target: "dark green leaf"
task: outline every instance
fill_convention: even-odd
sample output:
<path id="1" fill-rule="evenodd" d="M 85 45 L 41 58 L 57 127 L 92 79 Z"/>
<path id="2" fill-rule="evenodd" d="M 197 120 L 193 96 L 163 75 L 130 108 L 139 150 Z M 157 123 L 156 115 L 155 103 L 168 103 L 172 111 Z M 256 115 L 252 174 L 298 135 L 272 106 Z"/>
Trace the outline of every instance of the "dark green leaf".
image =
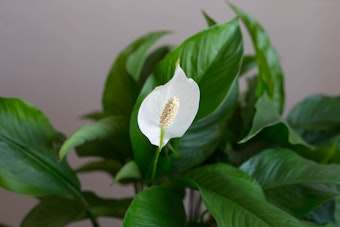
<path id="1" fill-rule="evenodd" d="M 21 227 L 63 227 L 72 222 L 77 221 L 83 220 L 87 218 L 85 209 L 81 201 L 75 200 L 66 199 L 59 197 L 43 197 L 38 205 L 34 207 L 28 215 L 24 219 L 21 224 Z M 123 218 L 124 214 L 128 207 L 131 202 L 131 199 L 123 199 L 119 200 L 109 199 L 103 199 L 98 197 L 92 193 L 84 193 L 84 197 L 85 197 L 89 204 L 91 213 L 96 217 L 106 217 Z"/>
<path id="2" fill-rule="evenodd" d="M 148 51 L 152 45 L 162 36 L 166 33 L 162 31 L 160 32 L 154 32 L 146 35 L 136 40 L 122 51 L 117 58 L 110 71 L 106 81 L 102 99 L 103 108 L 105 112 L 115 115 L 119 115 L 130 116 L 134 103 L 139 91 L 137 82 L 139 78 L 142 68 L 147 57 Z"/>
<path id="3" fill-rule="evenodd" d="M 308 220 L 310 220 L 315 222 L 319 224 L 323 224 L 330 223 L 335 224 L 335 215 L 334 217 L 335 211 L 335 200 L 334 199 L 327 201 L 319 206 L 311 212 L 305 217 Z"/>
<path id="4" fill-rule="evenodd" d="M 112 115 L 108 113 L 104 113 L 100 111 L 94 111 L 96 112 L 91 112 L 81 116 L 81 118 L 86 119 L 93 120 L 97 121 L 111 116 Z"/>
<path id="5" fill-rule="evenodd" d="M 104 160 L 94 161 L 87 163 L 76 169 L 77 172 L 80 173 L 85 173 L 95 171 L 101 171 L 109 174 L 113 177 L 115 176 L 121 167 L 121 164 L 114 160 L 106 159 Z"/>
<path id="6" fill-rule="evenodd" d="M 209 133 L 216 128 L 222 126 L 226 114 L 220 110 L 226 110 L 234 104 L 229 102 L 228 95 L 232 93 L 231 89 L 236 79 L 241 66 L 243 49 L 240 29 L 236 19 L 232 21 L 224 24 L 214 26 L 195 35 L 185 41 L 163 59 L 161 63 L 156 68 L 153 80 L 148 82 L 137 101 L 132 115 L 131 128 L 131 137 L 134 150 L 134 156 L 143 176 L 147 175 L 149 167 L 154 155 L 155 149 L 140 131 L 137 125 L 137 113 L 140 105 L 144 97 L 151 91 L 154 86 L 164 84 L 172 77 L 175 67 L 176 60 L 180 59 L 180 63 L 187 76 L 192 78 L 199 84 L 201 96 L 199 110 L 196 119 L 197 125 L 192 130 L 192 138 L 187 137 L 186 145 L 183 141 L 183 147 L 192 146 L 194 142 L 201 143 L 205 141 L 196 139 L 204 125 L 212 124 Z M 199 154 L 199 161 L 194 161 L 191 166 L 200 162 L 210 154 L 213 149 L 211 146 L 207 152 L 208 145 L 218 140 L 221 132 L 218 132 L 206 140 L 204 155 Z M 204 133 L 206 136 L 208 129 Z M 218 120 L 220 125 L 217 126 Z M 195 148 L 191 148 L 192 152 Z"/>
<path id="7" fill-rule="evenodd" d="M 54 148 L 54 141 L 59 138 L 60 134 L 55 130 L 42 112 L 30 104 L 18 99 L 12 98 L 0 98 L 0 186 L 18 193 L 36 195 L 50 195 L 54 194 L 66 197 L 73 197 L 78 194 L 79 186 L 79 182 L 75 174 L 69 167 L 66 161 L 58 162 L 57 152 Z"/>
<path id="8" fill-rule="evenodd" d="M 197 187 L 201 194 L 202 199 L 205 205 L 220 227 L 266 226 L 293 226 L 300 227 L 304 226 L 303 224 L 288 214 L 278 208 L 267 202 L 260 186 L 256 181 L 243 172 L 233 167 L 223 164 L 217 164 L 199 168 L 192 171 L 186 176 L 190 179 L 183 180 L 189 187 L 193 185 Z"/>
<path id="9" fill-rule="evenodd" d="M 171 48 L 168 46 L 161 46 L 155 50 L 149 55 L 145 61 L 139 80 L 139 84 L 142 88 L 146 80 L 154 70 L 159 62 L 170 52 Z"/>
<path id="10" fill-rule="evenodd" d="M 340 194 L 340 165 L 321 165 L 303 158 L 291 151 L 284 149 L 270 149 L 259 154 L 243 164 L 240 168 L 251 176 L 257 179 L 262 186 L 267 198 L 276 205 L 298 217 L 302 217 L 324 202 Z"/>
<path id="11" fill-rule="evenodd" d="M 155 78 L 158 85 L 164 84 L 172 78 L 175 68 L 176 61 L 180 58 L 180 64 L 187 76 L 192 78 L 199 84 L 200 90 L 200 106 L 196 117 L 196 121 L 207 116 L 216 110 L 225 99 L 235 79 L 238 75 L 241 66 L 243 55 L 243 45 L 241 33 L 238 21 L 235 19 L 226 23 L 217 25 L 202 31 L 191 37 L 178 46 L 178 47 L 164 58 L 155 70 Z"/>
<path id="12" fill-rule="evenodd" d="M 289 114 L 287 120 L 292 127 L 297 130 L 302 137 L 307 141 L 313 144 L 321 143 L 321 142 L 329 140 L 330 138 L 340 134 L 340 96 L 333 97 L 329 97 L 321 95 L 314 95 L 307 98 L 296 106 Z"/>
<path id="13" fill-rule="evenodd" d="M 289 143 L 295 145 L 302 145 L 306 147 L 310 147 L 285 121 L 280 115 L 278 111 L 276 103 L 268 98 L 269 97 L 265 94 L 258 99 L 255 106 L 256 108 L 256 112 L 253 120 L 252 127 L 250 131 L 247 136 L 240 141 L 240 143 L 244 143 L 254 137 L 260 132 L 266 128 L 269 128 L 277 132 L 275 133 L 271 132 L 267 134 L 273 138 L 278 137 L 274 140 L 278 141 L 281 140 L 288 140 Z M 278 133 L 277 130 L 284 130 L 285 133 Z"/>
<path id="14" fill-rule="evenodd" d="M 128 134 L 129 122 L 126 117 L 120 117 L 114 116 L 107 118 L 103 119 L 90 125 L 86 125 L 82 127 L 70 136 L 65 142 L 61 148 L 59 154 L 60 159 L 63 159 L 70 150 L 78 146 L 83 144 L 88 141 L 102 140 L 109 138 L 113 140 L 121 141 L 122 144 L 129 144 L 129 132 Z M 126 145 L 126 146 L 128 150 L 129 145 Z"/>
<path id="15" fill-rule="evenodd" d="M 141 227 L 145 226 L 152 227 L 175 227 L 182 227 L 186 226 L 186 219 L 185 212 L 181 197 L 176 191 L 169 188 L 164 187 L 160 186 L 155 186 L 150 188 L 143 191 L 136 196 L 128 209 L 124 218 L 123 227 L 133 227 L 137 226 Z"/>
<path id="16" fill-rule="evenodd" d="M 240 75 L 242 75 L 255 68 L 256 66 L 257 68 L 257 64 L 256 57 L 254 56 L 245 56 L 243 59 L 242 67 L 241 68 Z M 255 93 L 254 95 L 256 95 Z"/>
<path id="17" fill-rule="evenodd" d="M 170 173 L 178 172 L 186 170 L 201 163 L 209 157 L 219 144 L 221 137 L 225 131 L 225 126 L 228 119 L 230 119 L 234 109 L 235 109 L 238 97 L 238 87 L 236 82 L 232 87 L 229 94 L 218 109 L 213 113 L 207 117 L 193 124 L 185 134 L 182 138 L 178 139 L 174 142 L 176 144 L 175 149 L 180 155 L 177 157 L 171 157 L 170 162 Z"/>
<path id="18" fill-rule="evenodd" d="M 271 43 L 269 38 L 265 31 L 259 23 L 253 18 L 245 12 L 230 3 L 231 7 L 244 23 L 251 37 L 255 51 L 256 58 L 258 69 L 258 80 L 259 78 L 258 86 L 257 95 L 262 96 L 265 92 L 273 102 L 277 104 L 278 112 L 282 113 L 284 106 L 284 82 L 283 73 L 279 58 L 274 48 Z"/>

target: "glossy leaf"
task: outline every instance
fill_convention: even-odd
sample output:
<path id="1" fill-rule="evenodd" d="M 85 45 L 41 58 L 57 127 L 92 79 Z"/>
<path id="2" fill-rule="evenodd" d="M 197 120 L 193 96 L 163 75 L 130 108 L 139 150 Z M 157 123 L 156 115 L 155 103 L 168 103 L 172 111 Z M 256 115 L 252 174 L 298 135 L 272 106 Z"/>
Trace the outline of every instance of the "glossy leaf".
<path id="1" fill-rule="evenodd" d="M 248 141 L 254 137 L 266 128 L 270 128 L 279 127 L 274 130 L 284 130 L 284 133 L 267 133 L 273 138 L 278 137 L 276 141 L 282 140 L 286 140 L 286 136 L 289 143 L 295 145 L 302 145 L 306 147 L 310 147 L 299 135 L 299 134 L 292 129 L 279 114 L 276 103 L 269 99 L 267 95 L 265 95 L 260 97 L 257 101 L 255 106 L 256 110 L 251 129 L 247 136 L 240 141 L 240 143 L 244 143 Z M 279 138 L 284 136 L 285 138 Z"/>
<path id="2" fill-rule="evenodd" d="M 59 162 L 57 156 L 57 151 L 54 149 L 55 143 L 58 139 L 60 134 L 55 130 L 42 112 L 35 107 L 28 103 L 19 99 L 11 98 L 0 98 L 0 186 L 14 192 L 33 195 L 58 195 L 66 197 L 75 197 L 79 192 L 79 182 L 74 173 L 69 167 L 66 161 Z"/>
<path id="3" fill-rule="evenodd" d="M 267 197 L 271 202 L 298 217 L 302 217 L 324 202 L 337 196 L 340 195 L 340 175 L 338 174 L 340 170 L 340 165 L 321 165 L 305 159 L 289 150 L 283 149 L 269 149 L 252 158 L 241 166 L 240 168 L 258 181 L 262 186 Z"/>
<path id="4" fill-rule="evenodd" d="M 183 137 L 174 141 L 174 148 L 178 154 L 178 156 L 167 158 L 169 157 L 163 157 L 163 159 L 170 159 L 170 166 L 168 171 L 172 173 L 179 172 L 186 170 L 201 163 L 208 158 L 217 147 L 218 146 L 222 136 L 225 132 L 225 126 L 227 121 L 231 116 L 236 106 L 238 95 L 238 88 L 236 82 L 231 89 L 229 94 L 218 109 L 208 117 L 193 124 Z"/>
<path id="5" fill-rule="evenodd" d="M 200 32 L 186 40 L 162 60 L 156 69 L 154 74 L 157 84 L 163 84 L 170 80 L 175 69 L 175 63 L 180 58 L 180 64 L 187 76 L 193 78 L 199 84 L 201 96 L 200 101 L 200 107 L 195 120 L 201 119 L 209 115 L 219 107 L 227 95 L 235 79 L 238 75 L 242 63 L 243 53 L 243 45 L 241 33 L 238 21 L 235 19 L 232 21 L 214 26 Z"/>
<path id="6" fill-rule="evenodd" d="M 321 95 L 314 95 L 307 98 L 297 105 L 293 109 L 289 114 L 287 120 L 292 127 L 307 141 L 313 144 L 317 144 L 330 139 L 330 138 L 340 134 L 340 96 L 332 97 Z"/>
<path id="7" fill-rule="evenodd" d="M 248 14 L 242 10 L 231 4 L 230 5 L 234 11 L 240 18 L 243 22 L 249 33 L 253 43 L 258 69 L 258 88 L 257 93 L 258 97 L 264 95 L 262 94 L 267 94 L 272 101 L 277 104 L 278 112 L 281 113 L 283 112 L 285 96 L 284 95 L 284 82 L 283 73 L 279 58 L 267 34 L 261 25 L 253 18 Z"/>
<path id="8" fill-rule="evenodd" d="M 254 226 L 293 226 L 300 227 L 304 226 L 303 224 L 293 217 L 278 208 L 267 202 L 260 186 L 255 180 L 243 172 L 233 167 L 223 164 L 217 164 L 199 168 L 192 171 L 186 176 L 190 179 L 185 179 L 184 182 L 188 186 L 196 186 L 201 194 L 202 200 L 210 213 L 215 219 L 219 227 L 227 227 L 231 226 L 235 227 Z"/>
<path id="9" fill-rule="evenodd" d="M 154 186 L 150 188 L 143 191 L 136 196 L 128 209 L 124 218 L 123 225 L 125 227 L 145 226 L 152 227 L 160 227 L 158 226 L 167 227 L 182 227 L 186 226 L 186 219 L 185 212 L 181 196 L 179 196 L 175 190 L 161 186 Z"/>
<path id="10" fill-rule="evenodd" d="M 159 38 L 166 33 L 162 31 L 160 32 L 154 32 L 146 35 L 136 40 L 121 52 L 114 63 L 109 73 L 106 81 L 102 99 L 102 102 L 104 111 L 113 115 L 119 115 L 130 116 L 135 100 L 138 95 L 138 80 L 144 63 L 148 55 L 148 52 L 150 48 Z"/>
<path id="11" fill-rule="evenodd" d="M 21 227 L 47 227 L 45 226 L 54 227 L 63 227 L 73 222 L 82 220 L 86 219 L 86 211 L 80 200 L 74 200 L 66 199 L 59 197 L 47 197 L 45 198 L 41 198 L 40 203 L 32 209 L 28 215 L 24 219 L 21 224 Z M 127 208 L 131 202 L 131 199 L 123 199 L 119 200 L 109 199 L 102 199 L 91 193 L 83 193 L 84 197 L 89 201 L 90 210 L 94 217 L 106 217 L 123 218 L 124 215 Z"/>
<path id="12" fill-rule="evenodd" d="M 59 159 L 63 159 L 70 150 L 78 146 L 83 144 L 88 141 L 102 140 L 103 139 L 109 138 L 113 140 L 120 141 L 124 144 L 129 144 L 128 123 L 129 125 L 128 119 L 124 117 L 118 117 L 114 116 L 112 117 L 106 118 L 92 124 L 83 126 L 69 137 L 65 142 L 61 148 L 59 154 Z M 128 145 L 125 146 L 128 147 Z"/>
<path id="13" fill-rule="evenodd" d="M 197 127 L 194 134 L 191 138 L 197 138 L 204 124 L 213 124 L 209 130 L 216 129 L 218 121 L 224 118 L 227 113 L 222 113 L 221 109 L 226 110 L 226 106 L 233 106 L 229 103 L 225 103 L 233 85 L 236 79 L 241 66 L 243 50 L 242 41 L 240 30 L 237 20 L 233 20 L 224 24 L 214 26 L 191 37 L 185 41 L 163 59 L 156 69 L 152 81 L 150 80 L 143 90 L 139 98 L 133 111 L 131 125 L 131 138 L 134 149 L 134 156 L 143 176 L 147 175 L 150 163 L 154 157 L 155 148 L 149 145 L 147 140 L 140 132 L 136 124 L 137 113 L 141 102 L 146 95 L 151 91 L 154 86 L 163 84 L 169 80 L 173 74 L 176 62 L 179 58 L 181 66 L 188 77 L 192 77 L 199 84 L 201 95 L 200 105 L 198 113 L 196 117 Z M 207 147 L 218 140 L 219 132 L 209 138 L 204 145 Z M 184 147 L 188 145 L 192 146 L 196 142 L 201 146 L 203 141 L 193 140 L 190 139 Z M 210 146 L 209 151 L 203 151 L 206 158 L 214 148 Z M 187 165 L 191 166 L 199 162 L 195 161 L 191 164 Z M 200 163 L 204 158 L 200 154 Z M 197 48 L 198 45 L 203 48 Z M 222 125 L 223 121 L 218 123 Z M 202 120 L 200 124 L 198 120 Z M 207 133 L 208 129 L 203 133 Z M 192 147 L 192 151 L 196 148 Z"/>

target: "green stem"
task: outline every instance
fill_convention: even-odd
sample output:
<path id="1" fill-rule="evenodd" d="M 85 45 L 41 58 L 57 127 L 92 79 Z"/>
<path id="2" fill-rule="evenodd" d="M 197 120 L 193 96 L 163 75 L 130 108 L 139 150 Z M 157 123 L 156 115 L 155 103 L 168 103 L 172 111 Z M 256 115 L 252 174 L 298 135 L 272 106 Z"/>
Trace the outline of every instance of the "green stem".
<path id="1" fill-rule="evenodd" d="M 84 197 L 80 194 L 80 197 L 81 201 L 83 204 L 85 208 L 87 217 L 88 217 L 91 222 L 93 227 L 100 227 L 100 226 L 97 221 L 95 217 L 92 214 L 90 210 L 90 207 L 88 203 Z"/>
<path id="2" fill-rule="evenodd" d="M 156 174 L 157 165 L 159 157 L 159 156 L 161 152 L 163 146 L 163 142 L 164 138 L 165 130 L 164 128 L 161 128 L 160 133 L 160 144 L 156 151 L 153 162 L 153 164 L 152 175 L 151 180 L 153 184 Z"/>

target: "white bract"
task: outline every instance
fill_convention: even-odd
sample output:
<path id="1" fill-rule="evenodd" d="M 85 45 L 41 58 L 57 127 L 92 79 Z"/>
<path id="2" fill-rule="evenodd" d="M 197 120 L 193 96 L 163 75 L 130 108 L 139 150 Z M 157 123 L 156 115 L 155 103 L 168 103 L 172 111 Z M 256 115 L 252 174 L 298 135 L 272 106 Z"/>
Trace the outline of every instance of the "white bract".
<path id="1" fill-rule="evenodd" d="M 163 146 L 167 144 L 170 139 L 183 136 L 184 134 L 192 123 L 197 113 L 199 105 L 200 93 L 197 83 L 192 78 L 187 78 L 182 68 L 177 64 L 173 78 L 165 84 L 157 87 L 143 100 L 138 113 L 138 124 L 141 131 L 150 141 L 152 144 L 162 148 Z"/>

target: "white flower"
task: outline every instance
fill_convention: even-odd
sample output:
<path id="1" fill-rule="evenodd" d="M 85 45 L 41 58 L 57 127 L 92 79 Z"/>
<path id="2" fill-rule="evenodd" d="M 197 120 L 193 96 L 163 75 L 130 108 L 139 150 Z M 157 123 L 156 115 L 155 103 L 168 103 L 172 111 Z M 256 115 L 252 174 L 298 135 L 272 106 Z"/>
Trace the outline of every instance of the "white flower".
<path id="1" fill-rule="evenodd" d="M 197 113 L 199 105 L 200 93 L 197 83 L 192 78 L 187 78 L 182 68 L 177 63 L 175 72 L 173 78 L 165 84 L 157 87 L 143 100 L 138 113 L 138 124 L 142 133 L 150 140 L 151 144 L 155 145 L 161 148 L 168 143 L 169 139 L 183 136 L 184 134 L 192 123 Z"/>

